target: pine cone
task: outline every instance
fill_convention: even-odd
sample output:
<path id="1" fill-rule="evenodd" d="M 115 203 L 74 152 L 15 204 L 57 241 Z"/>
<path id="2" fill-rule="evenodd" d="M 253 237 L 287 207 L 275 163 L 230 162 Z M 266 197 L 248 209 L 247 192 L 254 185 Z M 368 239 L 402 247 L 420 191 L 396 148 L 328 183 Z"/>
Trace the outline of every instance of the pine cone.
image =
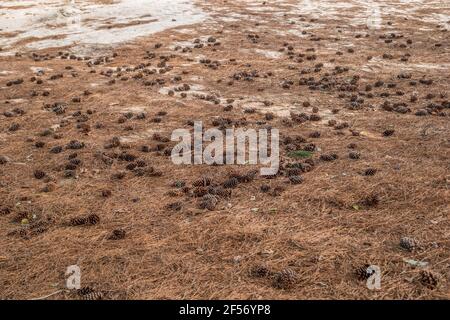
<path id="1" fill-rule="evenodd" d="M 78 218 L 73 218 L 71 219 L 69 224 L 73 226 L 79 226 L 87 224 L 87 219 L 83 217 L 76 217 Z"/>
<path id="2" fill-rule="evenodd" d="M 65 170 L 64 173 L 64 177 L 68 179 L 72 178 L 76 178 L 77 176 L 76 172 L 73 170 Z"/>
<path id="3" fill-rule="evenodd" d="M 204 196 L 208 193 L 208 189 L 204 187 L 196 187 L 193 191 L 194 198 L 195 197 L 200 198 Z"/>
<path id="4" fill-rule="evenodd" d="M 301 184 L 303 182 L 303 178 L 302 177 L 297 175 L 292 175 L 294 176 L 289 176 L 289 180 L 291 184 Z"/>
<path id="5" fill-rule="evenodd" d="M 69 163 L 65 165 L 65 170 L 76 170 L 77 168 L 77 166 L 75 164 Z"/>
<path id="6" fill-rule="evenodd" d="M 111 178 L 114 180 L 120 180 L 124 179 L 126 175 L 125 172 L 117 172 L 113 174 L 112 174 Z"/>
<path id="7" fill-rule="evenodd" d="M 82 142 L 80 142 L 76 140 L 71 140 L 73 141 L 70 141 L 68 145 L 65 147 L 68 149 L 72 149 L 77 150 L 75 149 L 80 149 L 84 148 L 85 144 Z"/>
<path id="8" fill-rule="evenodd" d="M 146 161 L 142 160 L 137 160 L 137 161 L 136 163 L 138 167 L 143 167 L 147 166 L 147 165 Z"/>
<path id="9" fill-rule="evenodd" d="M 259 278 L 263 278 L 269 276 L 271 273 L 270 269 L 268 268 L 264 265 L 259 264 L 252 267 L 250 271 L 250 275 L 253 277 Z"/>
<path id="10" fill-rule="evenodd" d="M 337 154 L 322 154 L 320 157 L 321 160 L 324 161 L 333 161 L 337 159 L 338 158 Z"/>
<path id="11" fill-rule="evenodd" d="M 418 244 L 418 243 L 415 239 L 408 237 L 402 237 L 400 241 L 400 247 L 409 251 L 413 251 L 417 248 Z"/>
<path id="12" fill-rule="evenodd" d="M 124 239 L 126 235 L 126 231 L 122 229 L 117 229 L 113 230 L 111 235 L 107 238 L 110 240 L 120 240 Z"/>
<path id="13" fill-rule="evenodd" d="M 371 194 L 362 199 L 360 203 L 364 206 L 369 207 L 373 207 L 378 205 L 379 203 L 379 196 L 376 194 Z"/>
<path id="14" fill-rule="evenodd" d="M 223 183 L 223 187 L 227 189 L 232 189 L 237 187 L 239 183 L 239 182 L 237 178 L 234 177 L 227 180 Z"/>
<path id="15" fill-rule="evenodd" d="M 165 206 L 167 207 L 164 207 L 168 210 L 173 211 L 180 211 L 182 208 L 182 203 L 180 202 L 173 202 L 175 203 L 171 203 Z"/>
<path id="16" fill-rule="evenodd" d="M 137 156 L 134 155 L 126 152 L 123 152 L 123 153 L 119 155 L 118 159 L 124 161 L 131 162 L 135 160 L 136 160 Z"/>
<path id="17" fill-rule="evenodd" d="M 297 280 L 297 277 L 294 271 L 290 269 L 285 269 L 275 274 L 273 282 L 273 286 L 279 289 L 287 289 L 292 288 L 295 284 Z"/>
<path id="18" fill-rule="evenodd" d="M 430 271 L 424 270 L 422 271 L 421 271 L 419 280 L 421 284 L 428 288 L 429 289 L 433 290 L 434 289 L 438 286 L 439 281 L 438 276 Z"/>
<path id="19" fill-rule="evenodd" d="M 257 171 L 255 170 L 253 170 L 243 175 L 241 175 L 237 178 L 239 182 L 244 183 L 248 183 L 254 180 L 257 174 Z"/>
<path id="20" fill-rule="evenodd" d="M 127 169 L 125 170 L 133 171 L 137 166 L 137 164 L 133 163 L 129 163 L 125 168 Z"/>
<path id="21" fill-rule="evenodd" d="M 40 170 L 35 170 L 34 173 L 34 177 L 39 180 L 44 178 L 46 175 L 46 173 Z"/>
<path id="22" fill-rule="evenodd" d="M 10 161 L 9 158 L 8 158 L 5 156 L 0 155 L 0 165 L 3 165 L 9 162 Z"/>
<path id="23" fill-rule="evenodd" d="M 186 184 L 185 181 L 181 180 L 175 180 L 171 185 L 172 187 L 179 188 L 179 189 L 185 187 Z"/>
<path id="24" fill-rule="evenodd" d="M 19 236 L 23 238 L 24 239 L 29 239 L 30 232 L 29 232 L 28 228 L 18 228 L 8 233 L 7 236 Z"/>
<path id="25" fill-rule="evenodd" d="M 209 187 L 208 189 L 208 193 L 212 195 L 215 195 L 222 198 L 230 198 L 231 196 L 231 190 L 223 189 L 225 188 L 221 186 L 217 186 L 215 187 Z"/>
<path id="26" fill-rule="evenodd" d="M 365 176 L 372 176 L 376 174 L 377 170 L 378 169 L 373 168 L 369 168 L 365 170 L 364 173 Z"/>
<path id="27" fill-rule="evenodd" d="M 163 172 L 159 170 L 155 170 L 155 169 L 151 167 L 148 171 L 148 175 L 151 177 L 161 177 L 163 174 Z"/>
<path id="28" fill-rule="evenodd" d="M 121 143 L 119 137 L 114 137 L 109 141 L 110 142 L 106 144 L 105 148 L 107 148 L 107 149 L 119 147 Z"/>
<path id="29" fill-rule="evenodd" d="M 316 145 L 314 143 L 310 143 L 306 145 L 302 148 L 302 150 L 310 152 L 314 152 L 316 149 Z"/>
<path id="30" fill-rule="evenodd" d="M 47 231 L 49 229 L 45 227 L 36 227 L 38 228 L 34 228 L 31 232 L 32 235 L 38 235 L 43 233 Z"/>
<path id="31" fill-rule="evenodd" d="M 101 191 L 102 197 L 106 197 L 104 198 L 110 197 L 112 193 L 111 190 L 108 190 L 106 189 Z"/>
<path id="32" fill-rule="evenodd" d="M 90 287 L 83 287 L 77 290 L 77 295 L 82 296 L 84 296 L 92 293 L 96 291 Z"/>
<path id="33" fill-rule="evenodd" d="M 303 170 L 300 168 L 296 166 L 296 167 L 291 168 L 287 168 L 286 175 L 286 176 L 290 177 L 291 176 L 299 176 L 302 172 L 303 174 Z M 302 165 L 301 162 L 300 165 Z"/>
<path id="34" fill-rule="evenodd" d="M 355 270 L 355 274 L 358 279 L 362 281 L 366 280 L 374 273 L 372 272 L 371 272 L 367 269 L 371 266 L 369 264 L 365 264 L 365 265 L 359 267 Z"/>
<path id="35" fill-rule="evenodd" d="M 170 197 L 177 197 L 179 195 L 178 192 L 173 190 L 168 190 L 170 191 L 166 192 L 166 195 Z"/>
<path id="36" fill-rule="evenodd" d="M 215 208 L 218 202 L 218 198 L 216 196 L 209 194 L 208 194 L 204 196 L 203 197 L 199 204 L 199 208 L 203 209 L 207 209 L 211 211 L 213 211 Z"/>
<path id="37" fill-rule="evenodd" d="M 2 207 L 4 208 L 0 208 L 0 216 L 5 215 L 7 215 L 11 213 L 11 209 L 8 207 Z"/>
<path id="38" fill-rule="evenodd" d="M 103 294 L 100 292 L 92 292 L 94 293 L 90 293 L 83 296 L 83 300 L 103 300 Z"/>
<path id="39" fill-rule="evenodd" d="M 206 187 L 210 185 L 211 183 L 211 179 L 208 177 L 205 176 L 193 182 L 193 186 L 196 187 Z"/>
<path id="40" fill-rule="evenodd" d="M 285 190 L 286 189 L 282 186 L 277 186 L 272 190 L 271 195 L 275 197 L 280 196 Z"/>
<path id="41" fill-rule="evenodd" d="M 359 152 L 353 151 L 349 153 L 349 158 L 355 160 L 360 159 L 360 155 L 361 156 Z"/>
<path id="42" fill-rule="evenodd" d="M 93 214 L 89 215 L 86 219 L 87 223 L 91 225 L 95 225 L 99 223 L 100 222 L 100 218 L 99 216 L 95 214 Z"/>

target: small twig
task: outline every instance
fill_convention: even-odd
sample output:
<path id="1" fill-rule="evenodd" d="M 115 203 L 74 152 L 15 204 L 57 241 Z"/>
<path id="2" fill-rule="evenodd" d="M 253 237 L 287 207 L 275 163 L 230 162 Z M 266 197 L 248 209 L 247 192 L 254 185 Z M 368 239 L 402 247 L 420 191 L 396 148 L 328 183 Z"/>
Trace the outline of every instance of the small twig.
<path id="1" fill-rule="evenodd" d="M 62 289 L 60 290 L 59 290 L 50 294 L 40 297 L 36 298 L 29 299 L 32 300 L 43 300 L 59 293 L 64 291 L 66 291 Z"/>

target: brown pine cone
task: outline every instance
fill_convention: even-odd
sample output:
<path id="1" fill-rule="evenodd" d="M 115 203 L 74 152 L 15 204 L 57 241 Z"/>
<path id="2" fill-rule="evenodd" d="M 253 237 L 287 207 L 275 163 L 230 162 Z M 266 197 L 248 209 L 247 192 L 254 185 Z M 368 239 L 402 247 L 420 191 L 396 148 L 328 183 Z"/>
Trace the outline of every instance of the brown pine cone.
<path id="1" fill-rule="evenodd" d="M 199 198 L 204 196 L 208 193 L 208 189 L 204 187 L 197 187 L 193 190 L 193 194 L 195 198 L 196 197 Z"/>
<path id="2" fill-rule="evenodd" d="M 166 209 L 172 211 L 180 211 L 182 208 L 182 203 L 180 202 L 173 202 L 175 203 L 171 203 L 165 206 Z"/>
<path id="3" fill-rule="evenodd" d="M 357 268 L 356 267 L 355 273 L 356 277 L 361 281 L 367 280 L 373 273 L 374 272 L 371 272 L 367 269 L 371 266 L 368 264 L 366 264 Z"/>
<path id="4" fill-rule="evenodd" d="M 85 300 L 103 300 L 103 294 L 100 292 L 94 292 L 87 294 L 82 297 L 84 301 Z"/>
<path id="5" fill-rule="evenodd" d="M 289 269 L 285 269 L 275 274 L 273 281 L 273 285 L 275 288 L 282 289 L 287 289 L 292 288 L 295 284 L 297 280 L 297 278 L 296 274 L 293 270 Z"/>
<path id="6" fill-rule="evenodd" d="M 270 269 L 266 266 L 261 264 L 260 264 L 253 266 L 250 270 L 250 275 L 253 277 L 259 278 L 263 278 L 269 276 L 271 273 Z"/>
<path id="7" fill-rule="evenodd" d="M 77 295 L 82 296 L 84 296 L 92 293 L 96 291 L 90 287 L 83 287 L 77 290 Z"/>
<path id="8" fill-rule="evenodd" d="M 413 238 L 407 237 L 403 237 L 400 241 L 400 247 L 411 252 L 415 250 L 418 246 L 418 242 Z"/>
<path id="9" fill-rule="evenodd" d="M 202 209 L 208 209 L 209 211 L 213 211 L 215 208 L 218 202 L 218 198 L 216 196 L 209 194 L 208 194 L 204 196 L 203 197 L 199 204 L 199 208 Z"/>
<path id="10" fill-rule="evenodd" d="M 223 183 L 223 187 L 227 189 L 232 189 L 237 187 L 239 183 L 239 182 L 237 178 L 234 177 L 227 180 Z"/>
<path id="11" fill-rule="evenodd" d="M 86 219 L 87 223 L 91 225 L 95 225 L 99 223 L 100 222 L 100 218 L 99 216 L 95 214 L 93 214 L 89 215 Z"/>
<path id="12" fill-rule="evenodd" d="M 429 289 L 433 290 L 434 289 L 438 286 L 439 282 L 438 276 L 432 272 L 430 271 L 424 270 L 422 271 L 421 271 L 419 280 L 421 284 L 428 288 Z"/>
<path id="13" fill-rule="evenodd" d="M 124 239 L 126 235 L 126 231 L 122 229 L 114 229 L 111 234 L 108 238 L 110 240 L 120 240 Z"/>
<path id="14" fill-rule="evenodd" d="M 331 154 L 322 154 L 320 157 L 321 160 L 324 161 L 333 161 L 337 159 L 338 158 L 337 154 L 333 154 L 335 153 Z"/>
<path id="15" fill-rule="evenodd" d="M 71 219 L 69 224 L 73 226 L 78 226 L 85 225 L 87 222 L 86 218 L 82 217 L 76 217 L 78 218 L 73 218 Z"/>
<path id="16" fill-rule="evenodd" d="M 302 177 L 297 175 L 292 175 L 294 176 L 289 176 L 289 179 L 290 183 L 295 185 L 297 184 L 301 184 L 303 182 L 303 178 Z"/>
<path id="17" fill-rule="evenodd" d="M 46 175 L 46 173 L 40 170 L 35 170 L 34 173 L 34 177 L 39 180 L 44 178 Z"/>
<path id="18" fill-rule="evenodd" d="M 376 174 L 377 170 L 378 169 L 373 168 L 369 168 L 365 170 L 364 173 L 365 176 L 374 176 Z"/>
<path id="19" fill-rule="evenodd" d="M 210 185 L 211 183 L 211 179 L 208 177 L 205 176 L 193 182 L 193 186 L 196 187 L 206 187 Z"/>

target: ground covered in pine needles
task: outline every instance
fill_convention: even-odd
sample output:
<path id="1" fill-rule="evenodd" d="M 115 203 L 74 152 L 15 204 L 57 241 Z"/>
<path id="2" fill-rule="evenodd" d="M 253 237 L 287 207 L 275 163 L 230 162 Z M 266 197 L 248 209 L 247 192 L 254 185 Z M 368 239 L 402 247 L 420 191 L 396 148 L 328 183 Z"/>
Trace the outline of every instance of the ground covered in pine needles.
<path id="1" fill-rule="evenodd" d="M 382 1 L 381 24 L 368 27 L 366 4 L 358 2 L 299 1 L 213 1 L 195 4 L 208 15 L 204 22 L 170 29 L 109 48 L 80 48 L 73 46 L 32 51 L 21 47 L 0 57 L 0 299 L 30 299 L 50 295 L 54 299 L 449 299 L 449 214 L 450 105 L 448 96 L 450 67 L 448 20 L 435 19 L 450 12 L 433 2 Z M 206 128 L 279 128 L 281 135 L 281 167 L 278 175 L 268 178 L 255 174 L 256 166 L 175 166 L 170 159 L 172 129 L 191 128 L 193 121 L 202 120 Z M 80 265 L 83 289 L 77 292 L 65 290 L 65 270 L 70 265 Z M 381 267 L 381 290 L 370 291 L 365 284 L 367 265 Z M 319 3 L 325 10 L 310 4 Z"/>

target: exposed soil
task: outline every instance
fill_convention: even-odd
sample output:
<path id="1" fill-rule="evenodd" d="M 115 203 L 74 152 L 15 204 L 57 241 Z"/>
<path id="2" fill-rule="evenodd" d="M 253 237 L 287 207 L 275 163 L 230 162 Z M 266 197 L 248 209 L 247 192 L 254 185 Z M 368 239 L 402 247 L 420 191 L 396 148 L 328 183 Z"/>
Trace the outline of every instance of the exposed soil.
<path id="1" fill-rule="evenodd" d="M 450 69 L 449 36 L 450 8 L 441 1 L 246 1 L 197 1 L 191 4 L 197 20 L 172 27 L 166 22 L 152 34 L 133 33 L 133 28 L 160 22 L 161 17 L 144 16 L 139 23 L 132 14 L 129 21 L 112 19 L 109 29 L 104 23 L 89 23 L 98 30 L 133 34 L 119 43 L 96 45 L 79 37 L 67 37 L 65 31 L 21 37 L 22 30 L 1 30 L 2 49 L 0 61 L 0 299 L 28 299 L 49 296 L 53 299 L 449 299 L 450 179 Z M 254 175 L 255 166 L 176 166 L 170 160 L 172 130 L 191 127 L 195 120 L 202 120 L 205 127 L 278 128 L 281 134 L 281 167 L 278 175 L 270 178 Z M 81 267 L 83 290 L 76 293 L 65 290 L 66 268 L 75 264 Z M 381 267 L 381 290 L 368 290 L 366 268 L 372 264 Z M 4 4 L 9 10 L 26 10 L 27 1 Z M 109 6 L 114 1 L 89 1 Z"/>

